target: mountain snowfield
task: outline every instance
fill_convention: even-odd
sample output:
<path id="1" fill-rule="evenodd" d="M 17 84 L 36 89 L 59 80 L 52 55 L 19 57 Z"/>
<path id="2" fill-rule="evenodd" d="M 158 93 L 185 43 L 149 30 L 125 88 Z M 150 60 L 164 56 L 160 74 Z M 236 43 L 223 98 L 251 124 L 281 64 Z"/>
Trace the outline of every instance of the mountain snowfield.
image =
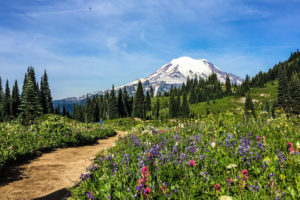
<path id="1" fill-rule="evenodd" d="M 115 88 L 116 92 L 120 88 L 126 87 L 129 94 L 134 94 L 137 87 L 138 81 L 142 82 L 144 90 L 146 91 L 150 90 L 151 85 L 153 88 L 155 93 L 167 91 L 173 86 L 179 86 L 186 81 L 188 77 L 193 78 L 196 76 L 206 79 L 208 76 L 214 72 L 222 83 L 225 83 L 226 75 L 228 75 L 230 79 L 231 83 L 241 84 L 243 80 L 239 76 L 229 73 L 224 72 L 205 59 L 195 59 L 185 56 L 174 59 L 169 63 L 166 64 L 159 69 L 148 77 L 142 78 L 121 86 Z M 54 100 L 54 105 L 61 104 L 70 104 L 82 102 L 86 100 L 86 95 L 80 97 L 73 97 L 65 99 L 59 100 Z M 109 90 L 105 90 L 87 94 L 91 96 L 103 94 Z"/>
<path id="2" fill-rule="evenodd" d="M 168 88 L 163 88 L 167 85 L 173 85 L 177 86 L 180 85 L 187 80 L 188 77 L 193 78 L 197 76 L 205 79 L 214 72 L 222 83 L 225 83 L 226 75 L 228 75 L 230 79 L 231 83 L 241 84 L 243 80 L 239 77 L 233 74 L 222 72 L 219 68 L 215 66 L 211 63 L 204 59 L 197 60 L 189 57 L 183 56 L 185 57 L 180 57 L 176 59 L 173 59 L 170 63 L 166 64 L 149 76 L 145 78 L 140 79 L 124 85 L 120 86 L 121 88 L 125 87 L 129 87 L 136 86 L 139 80 L 141 81 L 146 91 L 150 89 L 150 86 L 152 86 L 156 92 L 161 91 L 168 90 Z"/>

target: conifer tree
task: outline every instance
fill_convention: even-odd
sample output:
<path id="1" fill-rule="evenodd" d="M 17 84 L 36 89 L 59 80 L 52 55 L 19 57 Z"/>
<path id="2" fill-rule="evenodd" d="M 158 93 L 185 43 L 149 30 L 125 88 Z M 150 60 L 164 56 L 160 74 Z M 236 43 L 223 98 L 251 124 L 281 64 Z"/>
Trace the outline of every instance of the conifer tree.
<path id="1" fill-rule="evenodd" d="M 180 113 L 180 106 L 181 104 L 180 95 L 178 92 L 174 107 L 175 108 L 174 113 L 174 117 L 179 117 Z"/>
<path id="2" fill-rule="evenodd" d="M 145 105 L 145 112 L 150 111 L 151 111 L 151 99 L 149 91 L 148 90 L 146 94 Z"/>
<path id="3" fill-rule="evenodd" d="M 155 98 L 158 100 L 156 100 L 155 113 L 156 119 L 159 119 L 160 113 L 159 114 L 160 110 L 160 104 L 159 97 Z"/>
<path id="4" fill-rule="evenodd" d="M 150 95 L 153 99 L 154 95 L 154 91 L 152 86 L 150 86 Z"/>
<path id="5" fill-rule="evenodd" d="M 264 106 L 264 110 L 267 112 L 270 112 L 270 107 L 268 99 L 266 99 L 265 102 Z"/>
<path id="6" fill-rule="evenodd" d="M 87 96 L 89 95 L 87 93 L 85 108 L 85 123 L 86 121 L 88 123 L 93 122 L 93 111 L 91 99 Z"/>
<path id="7" fill-rule="evenodd" d="M 228 75 L 227 74 L 225 83 L 226 89 L 226 95 L 231 95 L 232 93 L 230 80 Z"/>
<path id="8" fill-rule="evenodd" d="M 244 96 L 245 96 L 245 95 L 250 89 L 250 79 L 249 75 L 246 75 L 246 77 L 244 81 L 241 85 L 240 88 L 239 95 Z"/>
<path id="9" fill-rule="evenodd" d="M 58 104 L 55 110 L 55 114 L 60 115 L 61 113 L 60 104 Z"/>
<path id="10" fill-rule="evenodd" d="M 67 116 L 67 111 L 65 105 L 63 105 L 62 116 Z"/>
<path id="11" fill-rule="evenodd" d="M 23 95 L 21 101 L 20 108 L 20 112 L 21 112 L 19 116 L 21 122 L 24 124 L 29 125 L 27 124 L 32 124 L 35 119 L 41 115 L 42 111 L 38 97 L 37 90 L 36 92 L 35 84 L 31 79 L 29 76 L 27 82 L 26 80 L 26 84 L 24 87 Z"/>
<path id="12" fill-rule="evenodd" d="M 110 92 L 109 99 L 108 104 L 109 102 L 109 119 L 114 119 L 119 117 L 117 104 L 117 100 L 115 94 L 114 86 L 113 84 L 112 89 Z"/>
<path id="13" fill-rule="evenodd" d="M 135 94 L 133 115 L 138 118 L 143 118 L 143 120 L 145 116 L 144 103 L 144 96 L 143 89 L 141 81 L 139 81 L 138 84 L 137 89 Z"/>
<path id="14" fill-rule="evenodd" d="M 185 118 L 189 117 L 190 112 L 187 100 L 187 96 L 185 92 L 183 95 L 183 97 L 181 107 L 181 115 L 184 119 Z"/>
<path id="15" fill-rule="evenodd" d="M 11 105 L 11 98 L 9 84 L 8 80 L 7 79 L 5 89 L 5 93 L 3 99 L 3 106 L 4 118 L 7 119 L 9 118 L 11 113 L 11 109 L 9 108 L 11 108 L 10 103 Z"/>
<path id="16" fill-rule="evenodd" d="M 282 67 L 281 67 L 278 72 L 278 88 L 277 101 L 277 105 L 285 110 L 287 110 L 288 102 L 288 81 L 286 73 L 286 70 Z"/>
<path id="17" fill-rule="evenodd" d="M 19 113 L 19 107 L 21 103 L 21 101 L 19 91 L 17 80 L 16 79 L 12 90 L 12 98 L 11 102 L 12 112 L 13 117 L 17 117 Z"/>
<path id="18" fill-rule="evenodd" d="M 124 87 L 123 92 L 123 97 L 122 95 L 124 106 L 125 116 L 128 117 L 132 116 L 131 115 L 131 109 L 132 111 L 129 98 L 126 87 Z"/>
<path id="19" fill-rule="evenodd" d="M 124 104 L 122 90 L 123 89 L 119 88 L 118 93 L 118 97 L 117 101 L 118 111 L 119 115 L 121 118 L 126 116 L 125 106 Z"/>
<path id="20" fill-rule="evenodd" d="M 53 113 L 53 109 L 52 98 L 50 89 L 48 81 L 48 76 L 45 69 L 44 74 L 41 79 L 40 88 L 41 104 L 43 109 L 43 113 L 45 114 L 49 113 Z"/>
<path id="21" fill-rule="evenodd" d="M 175 101 L 174 92 L 172 92 L 169 99 L 169 114 L 170 118 L 175 118 L 175 114 L 176 106 L 175 108 L 176 103 Z"/>
<path id="22" fill-rule="evenodd" d="M 299 115 L 300 113 L 300 73 L 293 73 L 291 80 L 289 84 L 289 89 L 290 103 L 290 107 L 291 107 L 290 111 L 292 114 Z"/>
<path id="23" fill-rule="evenodd" d="M 246 116 L 250 116 L 250 111 L 251 113 L 255 119 L 256 117 L 254 105 L 252 101 L 252 100 L 249 90 L 246 95 L 246 98 L 244 108 L 244 112 Z"/>
<path id="24" fill-rule="evenodd" d="M 197 99 L 195 91 L 196 89 L 193 85 L 190 90 L 190 95 L 189 102 L 190 104 L 194 104 L 197 103 Z"/>

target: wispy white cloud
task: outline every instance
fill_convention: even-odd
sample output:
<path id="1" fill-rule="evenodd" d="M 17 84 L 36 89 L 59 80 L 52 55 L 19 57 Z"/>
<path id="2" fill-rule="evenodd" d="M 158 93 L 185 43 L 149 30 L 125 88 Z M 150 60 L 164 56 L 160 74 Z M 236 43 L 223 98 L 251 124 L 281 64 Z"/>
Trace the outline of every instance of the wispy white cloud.
<path id="1" fill-rule="evenodd" d="M 222 69 L 243 76 L 247 73 L 253 74 L 259 69 L 270 67 L 273 62 L 277 62 L 280 54 L 285 56 L 300 42 L 299 35 L 300 29 L 294 26 L 299 16 L 295 11 L 297 6 L 292 7 L 279 1 L 266 1 L 259 3 L 241 0 L 180 0 L 176 1 L 166 0 L 147 0 L 143 1 L 133 0 L 65 0 L 61 1 L 42 1 L 38 4 L 32 3 L 21 4 L 16 1 L 10 4 L 11 12 L 6 13 L 7 20 L 12 20 L 15 24 L 0 20 L 0 69 L 2 77 L 11 79 L 15 77 L 21 80 L 28 65 L 34 65 L 39 74 L 46 68 L 49 72 L 53 93 L 55 98 L 81 95 L 85 93 L 108 88 L 112 84 L 119 85 L 147 75 L 175 57 L 189 55 L 195 58 L 206 58 L 215 63 Z M 278 12 L 284 11 L 283 6 L 287 6 L 286 16 Z"/>

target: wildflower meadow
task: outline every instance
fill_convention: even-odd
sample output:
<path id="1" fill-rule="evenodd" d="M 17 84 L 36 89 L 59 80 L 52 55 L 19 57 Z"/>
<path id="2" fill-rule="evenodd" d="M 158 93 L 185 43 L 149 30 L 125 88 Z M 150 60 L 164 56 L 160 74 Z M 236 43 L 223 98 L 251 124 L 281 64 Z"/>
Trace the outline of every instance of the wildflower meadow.
<path id="1" fill-rule="evenodd" d="M 159 122 L 141 122 L 132 128 L 128 135 L 119 139 L 113 148 L 100 152 L 87 173 L 81 175 L 81 181 L 78 187 L 72 188 L 72 199 L 215 199 L 300 199 L 300 139 L 299 118 L 287 118 L 285 114 L 277 112 L 275 119 L 261 112 L 256 119 L 252 118 L 246 118 L 241 114 L 235 114 L 228 112 L 195 119 Z"/>

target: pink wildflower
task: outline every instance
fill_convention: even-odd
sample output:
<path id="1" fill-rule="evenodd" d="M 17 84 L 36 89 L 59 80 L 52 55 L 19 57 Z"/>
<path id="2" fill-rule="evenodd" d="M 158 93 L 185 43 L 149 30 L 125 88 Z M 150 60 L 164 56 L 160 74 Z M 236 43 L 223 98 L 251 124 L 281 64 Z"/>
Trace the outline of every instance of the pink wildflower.
<path id="1" fill-rule="evenodd" d="M 197 165 L 195 161 L 194 160 L 190 160 L 189 163 L 190 166 L 196 166 Z"/>
<path id="2" fill-rule="evenodd" d="M 248 171 L 247 170 L 243 170 L 242 172 L 242 176 L 243 175 L 245 179 L 249 178 Z"/>
<path id="3" fill-rule="evenodd" d="M 150 194 L 151 193 L 151 189 L 148 187 L 144 190 L 144 194 Z"/>
<path id="4" fill-rule="evenodd" d="M 214 185 L 215 191 L 220 191 L 220 185 L 219 184 L 216 184 Z"/>

